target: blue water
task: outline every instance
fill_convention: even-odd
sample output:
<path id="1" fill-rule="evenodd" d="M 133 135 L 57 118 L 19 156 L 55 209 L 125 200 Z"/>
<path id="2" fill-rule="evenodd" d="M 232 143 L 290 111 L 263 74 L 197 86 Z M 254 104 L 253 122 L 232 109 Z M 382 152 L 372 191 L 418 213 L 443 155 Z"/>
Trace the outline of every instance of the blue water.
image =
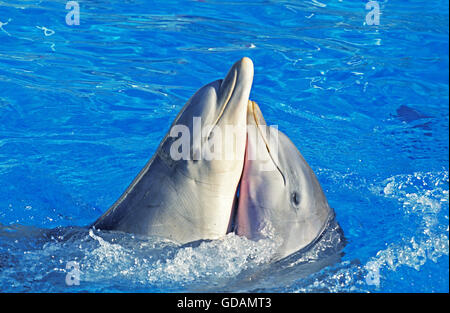
<path id="1" fill-rule="evenodd" d="M 389 292 L 449 292 L 449 67 L 448 1 L 379 1 L 381 10 L 380 25 L 366 25 L 365 1 L 172 1 L 80 1 L 80 25 L 66 26 L 66 1 L 0 1 L 0 292 L 148 291 Z M 303 272 L 304 265 L 321 262 L 316 256 L 297 255 L 281 263 L 269 264 L 274 245 L 269 239 L 255 242 L 230 234 L 223 239 L 182 247 L 166 241 L 76 228 L 90 224 L 116 200 L 148 160 L 184 103 L 201 86 L 224 75 L 232 63 L 243 56 L 251 57 L 256 67 L 251 98 L 258 102 L 268 123 L 275 124 L 294 141 L 317 175 L 348 241 L 340 258 Z M 80 268 L 80 285 L 66 285 L 67 264 L 75 260 Z"/>

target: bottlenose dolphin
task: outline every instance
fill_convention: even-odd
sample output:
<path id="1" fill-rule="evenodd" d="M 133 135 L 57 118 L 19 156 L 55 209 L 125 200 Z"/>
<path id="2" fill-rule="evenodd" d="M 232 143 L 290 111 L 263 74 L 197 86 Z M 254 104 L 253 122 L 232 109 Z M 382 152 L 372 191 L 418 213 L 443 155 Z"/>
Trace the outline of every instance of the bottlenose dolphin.
<path id="1" fill-rule="evenodd" d="M 248 58 L 244 58 L 234 64 L 224 79 L 215 81 L 201 88 L 189 99 L 172 124 L 171 129 L 187 130 L 192 136 L 188 158 L 172 157 L 177 140 L 170 130 L 160 144 L 156 152 L 118 200 L 93 225 L 96 229 L 121 231 L 145 235 L 153 235 L 171 239 L 180 243 L 185 243 L 205 239 L 217 239 L 227 233 L 235 204 L 236 194 L 243 167 L 246 141 L 246 125 L 247 105 L 252 84 L 254 71 L 252 61 Z M 214 158 L 202 158 L 204 146 L 210 146 L 210 141 L 214 139 L 220 129 L 224 134 L 228 125 L 234 126 L 234 140 L 221 140 L 213 146 L 216 153 Z M 208 133 L 199 134 L 199 128 L 209 128 Z"/>
<path id="2" fill-rule="evenodd" d="M 235 233 L 257 240 L 272 234 L 282 240 L 275 258 L 280 259 L 293 253 L 315 242 L 323 232 L 330 220 L 334 218 L 334 211 L 329 205 L 322 189 L 314 173 L 299 151 L 286 135 L 274 128 L 268 127 L 258 106 L 255 102 L 249 100 L 247 117 L 248 131 L 247 146 L 243 174 L 240 184 L 239 199 L 234 228 Z"/>

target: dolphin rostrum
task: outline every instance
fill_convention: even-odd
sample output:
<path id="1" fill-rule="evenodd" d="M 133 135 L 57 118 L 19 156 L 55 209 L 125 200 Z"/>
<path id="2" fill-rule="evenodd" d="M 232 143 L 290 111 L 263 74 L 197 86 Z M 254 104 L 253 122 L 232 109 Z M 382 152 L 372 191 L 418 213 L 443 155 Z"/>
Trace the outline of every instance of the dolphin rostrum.
<path id="1" fill-rule="evenodd" d="M 243 58 L 233 65 L 224 79 L 215 81 L 199 89 L 188 101 L 178 115 L 153 156 L 117 201 L 93 225 L 96 229 L 121 231 L 145 235 L 152 235 L 171 239 L 180 243 L 184 243 L 204 239 L 215 239 L 225 235 L 228 231 L 243 166 L 246 142 L 246 124 L 247 106 L 253 79 L 253 62 L 248 58 Z M 180 153 L 179 148 L 185 148 L 174 135 L 181 134 L 187 135 L 188 150 Z M 232 140 L 226 140 L 218 135 L 226 133 L 227 126 L 234 126 Z M 210 151 L 212 146 L 214 151 L 212 155 L 204 152 Z"/>

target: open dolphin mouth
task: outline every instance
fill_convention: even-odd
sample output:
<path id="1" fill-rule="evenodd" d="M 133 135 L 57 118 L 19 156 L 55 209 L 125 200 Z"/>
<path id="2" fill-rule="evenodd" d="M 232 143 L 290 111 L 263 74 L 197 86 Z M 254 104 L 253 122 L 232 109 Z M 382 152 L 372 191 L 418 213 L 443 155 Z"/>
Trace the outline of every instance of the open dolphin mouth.
<path id="1" fill-rule="evenodd" d="M 262 139 L 270 157 L 276 168 L 279 172 L 283 178 L 284 186 L 286 186 L 286 178 L 280 167 L 278 163 L 275 159 L 271 150 L 266 131 L 269 129 L 267 125 L 260 109 L 258 105 L 255 101 L 248 100 L 248 110 L 247 112 L 254 121 L 257 128 L 258 133 L 253 135 L 261 136 Z M 235 201 L 233 205 L 233 209 L 230 218 L 228 232 L 234 232 L 234 228 L 236 224 L 237 215 L 239 199 L 239 192 L 241 188 L 241 184 L 243 177 L 244 170 L 247 165 L 247 157 L 249 146 L 249 135 L 247 132 L 247 138 L 245 146 L 244 164 L 235 195 Z M 253 138 L 252 140 L 257 140 L 257 138 Z M 279 144 L 276 141 L 275 144 Z"/>

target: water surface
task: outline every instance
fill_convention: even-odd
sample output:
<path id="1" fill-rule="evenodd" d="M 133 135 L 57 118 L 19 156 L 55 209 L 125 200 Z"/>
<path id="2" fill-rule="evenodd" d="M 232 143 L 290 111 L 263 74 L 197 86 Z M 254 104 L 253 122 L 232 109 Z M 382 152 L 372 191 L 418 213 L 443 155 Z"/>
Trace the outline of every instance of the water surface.
<path id="1" fill-rule="evenodd" d="M 380 1 L 380 25 L 366 25 L 365 1 L 143 1 L 81 1 L 80 26 L 66 26 L 66 1 L 0 1 L 0 291 L 50 291 L 153 291 L 386 292 L 449 292 L 449 217 L 448 1 Z M 297 255 L 281 263 L 270 264 L 275 242 L 268 240 L 253 242 L 231 234 L 220 240 L 179 247 L 167 241 L 77 228 L 91 223 L 117 199 L 154 152 L 181 107 L 199 87 L 224 75 L 233 62 L 244 56 L 252 58 L 256 68 L 251 98 L 258 102 L 268 123 L 276 125 L 294 141 L 317 175 L 348 241 L 340 258 L 322 261 L 315 255 Z M 77 261 L 81 269 L 80 286 L 66 286 L 67 262 Z"/>

